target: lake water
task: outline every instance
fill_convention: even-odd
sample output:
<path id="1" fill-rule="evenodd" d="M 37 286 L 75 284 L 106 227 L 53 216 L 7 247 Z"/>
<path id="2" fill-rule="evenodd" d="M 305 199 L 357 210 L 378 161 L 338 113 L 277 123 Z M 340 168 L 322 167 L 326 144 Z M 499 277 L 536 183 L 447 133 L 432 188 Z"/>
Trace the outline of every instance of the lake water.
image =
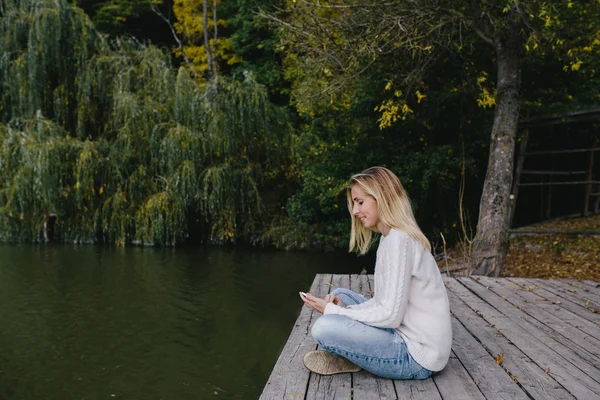
<path id="1" fill-rule="evenodd" d="M 234 399 L 254 399 L 259 396 L 299 313 L 302 305 L 296 292 L 308 290 L 316 273 L 359 273 L 364 265 L 372 270 L 372 259 L 337 253 L 294 253 L 223 248 L 199 248 L 161 249 L 58 245 L 0 245 L 0 400 L 141 399 L 145 400 Z"/>

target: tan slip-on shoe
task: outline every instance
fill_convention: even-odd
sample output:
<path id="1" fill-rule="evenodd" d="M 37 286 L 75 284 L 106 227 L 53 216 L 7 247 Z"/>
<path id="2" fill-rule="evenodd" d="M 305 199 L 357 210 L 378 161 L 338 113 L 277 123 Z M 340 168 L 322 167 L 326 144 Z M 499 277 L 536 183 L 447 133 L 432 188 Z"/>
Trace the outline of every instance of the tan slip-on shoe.
<path id="1" fill-rule="evenodd" d="M 322 375 L 330 375 L 342 373 L 359 372 L 361 368 L 345 358 L 333 355 L 325 351 L 311 351 L 304 355 L 303 360 L 305 367 L 312 372 Z"/>

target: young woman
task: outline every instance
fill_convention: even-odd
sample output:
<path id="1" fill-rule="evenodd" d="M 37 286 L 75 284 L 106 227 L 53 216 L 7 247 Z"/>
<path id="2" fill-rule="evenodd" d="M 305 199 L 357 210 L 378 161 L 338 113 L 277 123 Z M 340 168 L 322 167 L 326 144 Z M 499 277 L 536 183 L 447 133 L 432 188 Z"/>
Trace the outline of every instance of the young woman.
<path id="1" fill-rule="evenodd" d="M 368 300 L 359 294 L 343 288 L 336 289 L 323 299 L 301 293 L 302 300 L 310 307 L 323 314 L 314 324 L 311 333 L 323 351 L 308 352 L 304 357 L 304 365 L 313 372 L 326 375 L 358 371 L 362 368 L 381 377 L 395 379 L 425 379 L 444 368 L 448 361 L 452 342 L 451 320 L 446 290 L 439 270 L 431 253 L 430 243 L 416 223 L 407 194 L 396 175 L 384 167 L 373 167 L 353 176 L 347 192 L 349 210 L 352 216 L 350 249 L 365 254 L 371 244 L 373 232 L 381 233 L 375 268 L 375 287 L 373 298 Z"/>

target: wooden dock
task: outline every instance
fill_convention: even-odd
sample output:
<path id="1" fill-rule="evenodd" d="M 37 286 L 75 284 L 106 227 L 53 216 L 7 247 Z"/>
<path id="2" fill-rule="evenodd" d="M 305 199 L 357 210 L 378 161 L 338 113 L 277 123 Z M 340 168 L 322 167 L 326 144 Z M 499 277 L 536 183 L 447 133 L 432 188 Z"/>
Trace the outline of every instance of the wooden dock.
<path id="1" fill-rule="evenodd" d="M 304 368 L 302 358 L 305 353 L 316 349 L 317 345 L 310 334 L 310 329 L 319 314 L 304 306 L 264 389 L 260 399 L 465 399 L 600 399 L 600 285 L 592 281 L 546 280 L 533 279 L 472 277 L 468 278 L 445 278 L 452 313 L 453 341 L 452 355 L 446 368 L 429 379 L 421 381 L 402 381 L 379 378 L 367 372 L 326 376 L 314 375 Z M 337 287 L 346 287 L 370 297 L 372 276 L 318 274 L 309 292 L 321 297 Z"/>

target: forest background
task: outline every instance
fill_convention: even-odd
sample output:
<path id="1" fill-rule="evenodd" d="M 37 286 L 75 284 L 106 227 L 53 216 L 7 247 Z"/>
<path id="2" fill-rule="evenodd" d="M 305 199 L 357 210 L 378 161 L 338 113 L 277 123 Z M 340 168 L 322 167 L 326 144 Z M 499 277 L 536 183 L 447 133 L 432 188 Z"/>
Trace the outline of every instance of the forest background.
<path id="1" fill-rule="evenodd" d="M 332 44 L 362 36 L 356 43 L 356 70 L 334 71 L 319 54 L 336 54 L 326 47 L 305 49 L 297 27 L 305 23 L 294 9 L 310 2 L 299 0 L 180 0 L 152 2 L 145 0 L 46 0 L 28 1 L 0 0 L 0 241 L 45 241 L 50 230 L 54 239 L 80 243 L 175 245 L 189 241 L 211 243 L 247 243 L 289 249 L 334 249 L 347 247 L 349 226 L 345 192 L 350 176 L 372 165 L 383 165 L 397 173 L 412 199 L 417 220 L 439 253 L 443 236 L 450 243 L 473 238 L 488 164 L 497 93 L 497 52 L 484 41 L 490 32 L 474 31 L 466 10 L 490 21 L 520 6 L 528 10 L 528 33 L 521 36 L 520 118 L 577 110 L 600 104 L 600 58 L 599 1 L 461 1 L 439 2 L 453 14 L 462 16 L 451 23 L 452 35 L 433 26 L 417 43 L 381 43 L 381 35 L 370 30 L 378 19 L 346 27 L 346 37 L 333 37 Z M 328 2 L 317 17 L 324 19 L 342 3 Z M 401 5 L 402 1 L 376 4 L 382 22 L 386 8 Z M 592 123 L 583 134 L 592 139 L 600 136 Z"/>

